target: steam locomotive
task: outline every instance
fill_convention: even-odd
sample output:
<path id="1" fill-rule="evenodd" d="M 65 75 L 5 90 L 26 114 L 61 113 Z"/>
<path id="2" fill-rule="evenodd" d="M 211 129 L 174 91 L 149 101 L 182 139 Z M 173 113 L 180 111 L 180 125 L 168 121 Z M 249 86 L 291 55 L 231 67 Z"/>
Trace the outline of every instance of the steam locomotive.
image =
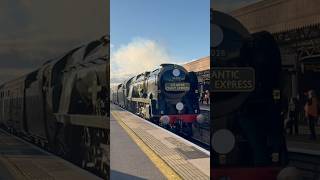
<path id="1" fill-rule="evenodd" d="M 280 84 L 281 58 L 279 49 L 272 35 L 267 32 L 262 32 L 251 34 L 248 31 L 239 21 L 228 15 L 217 11 L 211 10 L 211 62 L 212 76 L 211 81 L 212 107 L 211 115 L 212 119 L 211 126 L 211 151 L 212 149 L 211 163 L 212 179 L 230 179 L 234 180 L 251 179 L 267 180 L 276 179 L 280 170 L 287 164 L 287 153 L 283 128 L 283 123 L 281 117 L 281 97 Z"/>
<path id="2" fill-rule="evenodd" d="M 136 114 L 165 127 L 188 136 L 192 136 L 192 123 L 196 121 L 201 122 L 203 118 L 200 114 L 198 99 L 199 99 L 198 86 L 198 82 L 196 74 L 193 72 L 188 72 L 181 66 L 174 64 L 162 64 L 161 67 L 151 72 L 146 72 L 130 78 L 123 83 L 112 87 L 111 92 L 111 101 L 116 104 Z"/>
<path id="3" fill-rule="evenodd" d="M 38 69 L 24 76 L 6 83 L 0 86 L 0 122 L 1 126 L 11 132 L 27 139 L 85 168 L 94 169 L 98 175 L 106 177 L 109 172 L 109 166 L 103 159 L 106 153 L 101 146 L 109 144 L 109 130 L 107 129 L 108 105 L 109 86 L 107 82 L 107 62 L 109 62 L 109 38 L 105 36 L 100 39 L 78 47 L 55 59 L 52 59 L 46 62 Z"/>

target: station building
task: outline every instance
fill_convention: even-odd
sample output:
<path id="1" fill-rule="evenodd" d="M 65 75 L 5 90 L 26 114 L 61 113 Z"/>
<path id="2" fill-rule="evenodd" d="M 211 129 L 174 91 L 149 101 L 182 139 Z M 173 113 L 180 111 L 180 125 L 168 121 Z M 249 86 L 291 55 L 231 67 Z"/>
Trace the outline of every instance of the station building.
<path id="1" fill-rule="evenodd" d="M 209 90 L 210 82 L 210 57 L 208 56 L 190 62 L 183 65 L 183 66 L 186 70 L 190 72 L 191 71 L 196 72 L 198 78 L 200 93 L 204 92 L 207 90 Z"/>

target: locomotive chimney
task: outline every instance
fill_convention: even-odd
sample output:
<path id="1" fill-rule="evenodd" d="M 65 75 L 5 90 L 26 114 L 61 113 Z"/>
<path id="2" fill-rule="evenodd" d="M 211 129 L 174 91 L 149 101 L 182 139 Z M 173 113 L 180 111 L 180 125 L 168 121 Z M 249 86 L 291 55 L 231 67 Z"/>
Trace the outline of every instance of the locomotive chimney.
<path id="1" fill-rule="evenodd" d="M 165 67 L 174 66 L 174 64 L 165 63 L 160 65 L 160 66 L 164 68 Z"/>
<path id="2" fill-rule="evenodd" d="M 148 76 L 150 73 L 151 72 L 147 71 L 144 73 L 144 76 Z"/>

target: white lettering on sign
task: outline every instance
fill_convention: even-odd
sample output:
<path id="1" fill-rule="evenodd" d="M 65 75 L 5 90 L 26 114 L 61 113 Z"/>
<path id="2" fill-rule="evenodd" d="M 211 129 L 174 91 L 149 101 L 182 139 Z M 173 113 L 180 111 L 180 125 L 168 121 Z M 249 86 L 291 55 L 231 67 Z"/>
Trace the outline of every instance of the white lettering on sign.
<path id="1" fill-rule="evenodd" d="M 225 70 L 223 71 L 213 71 L 212 73 L 212 77 L 216 79 L 239 79 L 239 70 Z"/>
<path id="2" fill-rule="evenodd" d="M 211 73 L 211 77 L 213 82 L 213 91 L 218 92 L 250 92 L 254 90 L 255 88 L 255 74 L 254 69 L 250 68 L 239 67 L 239 68 L 232 67 L 228 68 L 222 67 L 224 68 L 213 68 Z"/>

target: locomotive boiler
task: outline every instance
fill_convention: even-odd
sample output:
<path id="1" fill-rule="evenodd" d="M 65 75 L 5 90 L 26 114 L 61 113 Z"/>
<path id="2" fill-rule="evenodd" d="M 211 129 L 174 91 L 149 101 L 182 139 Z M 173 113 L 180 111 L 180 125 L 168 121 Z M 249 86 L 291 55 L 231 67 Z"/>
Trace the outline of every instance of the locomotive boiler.
<path id="1" fill-rule="evenodd" d="M 3 127 L 9 131 L 25 138 L 85 168 L 94 169 L 97 174 L 101 176 L 106 177 L 109 171 L 107 162 L 103 159 L 107 152 L 101 147 L 109 143 L 107 124 L 108 111 L 107 111 L 109 88 L 107 81 L 107 62 L 109 62 L 109 38 L 105 36 L 100 39 L 78 47 L 57 58 L 45 62 L 40 68 L 18 79 L 11 81 L 0 86 L 0 122 Z"/>
<path id="2" fill-rule="evenodd" d="M 199 98 L 197 77 L 194 72 L 188 72 L 181 66 L 174 64 L 162 64 L 160 68 L 154 70 L 154 71 L 142 73 L 127 80 L 123 83 L 112 88 L 112 101 L 117 104 L 130 111 L 147 119 L 177 132 L 183 133 L 189 136 L 192 136 L 192 122 L 201 122 L 202 118 L 199 114 L 200 112 L 198 100 Z"/>
<path id="3" fill-rule="evenodd" d="M 211 31 L 212 35 L 211 44 L 211 65 L 212 69 L 211 88 L 211 93 L 213 97 L 211 104 L 212 109 L 211 114 L 212 119 L 211 126 L 211 149 L 213 153 L 211 160 L 211 164 L 213 179 L 260 179 L 258 180 L 277 179 L 278 174 L 282 168 L 287 162 L 285 141 L 283 133 L 283 124 L 280 113 L 281 103 L 280 78 L 281 66 L 281 58 L 279 49 L 272 35 L 267 32 L 262 32 L 251 34 L 248 31 L 241 23 L 229 15 L 216 11 L 211 11 Z"/>

